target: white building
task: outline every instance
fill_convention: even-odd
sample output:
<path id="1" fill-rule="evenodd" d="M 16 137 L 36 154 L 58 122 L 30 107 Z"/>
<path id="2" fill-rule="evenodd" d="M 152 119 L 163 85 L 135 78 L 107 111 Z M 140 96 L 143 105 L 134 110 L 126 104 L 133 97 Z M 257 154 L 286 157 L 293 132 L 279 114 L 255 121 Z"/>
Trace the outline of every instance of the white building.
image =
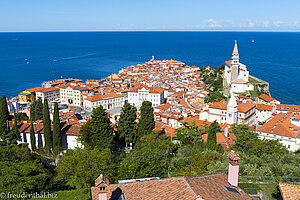
<path id="1" fill-rule="evenodd" d="M 62 139 L 62 143 L 63 149 L 74 149 L 77 147 L 82 147 L 82 144 L 77 141 L 77 138 L 79 134 L 80 127 L 81 126 L 76 124 L 74 125 L 69 125 L 65 124 L 61 129 Z M 31 150 L 30 131 L 30 123 L 25 122 L 20 125 L 19 126 L 19 130 L 21 138 L 21 141 L 18 143 L 28 143 L 28 146 Z M 43 131 L 43 127 L 42 123 L 34 123 L 33 127 L 34 127 L 36 143 L 36 147 L 45 145 L 45 141 Z"/>
<path id="2" fill-rule="evenodd" d="M 7 104 L 9 113 L 10 112 L 15 111 L 15 110 L 19 110 L 20 109 L 20 105 L 19 102 L 15 101 L 8 101 Z"/>
<path id="3" fill-rule="evenodd" d="M 210 122 L 216 121 L 220 124 L 226 123 L 229 124 L 237 123 L 240 124 L 244 123 L 245 124 L 251 125 L 255 123 L 255 109 L 256 105 L 255 104 L 247 103 L 243 103 L 237 104 L 236 99 L 234 95 L 231 95 L 231 97 L 228 104 L 227 102 L 223 100 L 219 102 L 215 102 L 208 106 L 204 111 L 200 113 L 199 118 L 199 120 L 206 120 Z"/>
<path id="4" fill-rule="evenodd" d="M 161 105 L 164 101 L 164 89 L 160 88 L 149 87 L 144 85 L 141 85 L 143 86 L 133 88 L 128 91 L 128 103 L 139 108 L 142 106 L 143 101 L 149 101 L 151 102 L 153 107 L 155 107 Z"/>
<path id="5" fill-rule="evenodd" d="M 43 99 L 42 100 L 43 103 L 45 98 L 46 98 L 48 102 L 49 103 L 50 103 L 59 99 L 60 97 L 60 89 L 58 88 L 52 87 L 48 87 L 50 88 L 43 88 L 38 91 L 36 91 L 36 101 L 39 98 Z"/>
<path id="6" fill-rule="evenodd" d="M 258 134 L 261 139 L 268 139 L 279 140 L 279 142 L 285 146 L 288 150 L 294 152 L 300 149 L 300 116 L 298 113 L 294 113 L 290 112 L 291 113 L 280 113 L 278 114 L 268 121 L 261 127 L 257 130 Z"/>
<path id="7" fill-rule="evenodd" d="M 253 85 L 249 83 L 249 72 L 247 69 L 246 65 L 243 64 L 239 62 L 239 55 L 238 50 L 237 43 L 235 40 L 235 44 L 232 56 L 232 60 L 225 62 L 225 67 L 224 74 L 223 79 L 224 77 L 224 86 L 227 87 L 231 88 L 231 91 L 234 92 L 240 93 L 241 92 L 245 92 L 249 90 L 253 90 L 254 86 Z"/>
<path id="8" fill-rule="evenodd" d="M 259 102 L 257 103 L 270 105 L 275 105 L 280 104 L 280 101 L 279 101 L 272 97 L 266 94 L 261 94 L 258 98 L 257 100 Z"/>
<path id="9" fill-rule="evenodd" d="M 124 96 L 116 93 L 107 93 L 109 94 L 93 96 L 89 96 L 83 100 L 83 109 L 91 112 L 92 111 L 100 105 L 102 105 L 104 109 L 111 110 L 109 109 L 120 108 L 124 105 L 125 101 Z"/>
<path id="10" fill-rule="evenodd" d="M 274 112 L 275 108 L 275 107 L 268 105 L 261 104 L 257 104 L 256 109 L 256 120 L 259 122 L 263 122 L 270 118 Z"/>
<path id="11" fill-rule="evenodd" d="M 76 83 L 71 83 L 67 85 L 58 86 L 56 87 L 60 87 L 60 102 L 61 104 L 65 104 L 73 106 L 80 107 L 83 105 L 83 94 L 87 94 L 89 91 L 88 87 L 81 86 Z"/>

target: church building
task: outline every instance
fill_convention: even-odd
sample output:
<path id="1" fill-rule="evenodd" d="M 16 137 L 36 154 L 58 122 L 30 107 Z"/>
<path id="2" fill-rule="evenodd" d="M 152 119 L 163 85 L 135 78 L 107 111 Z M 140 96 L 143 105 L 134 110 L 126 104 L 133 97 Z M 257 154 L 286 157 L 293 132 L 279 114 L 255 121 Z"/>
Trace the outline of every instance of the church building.
<path id="1" fill-rule="evenodd" d="M 249 82 L 249 72 L 246 67 L 247 66 L 239 62 L 239 56 L 237 44 L 236 40 L 235 43 L 234 49 L 232 55 L 232 60 L 226 61 L 225 64 L 224 77 L 223 75 L 224 80 L 224 84 L 225 88 L 230 89 L 232 93 L 233 92 L 238 93 L 249 91 L 254 89 L 254 86 L 250 83 Z"/>

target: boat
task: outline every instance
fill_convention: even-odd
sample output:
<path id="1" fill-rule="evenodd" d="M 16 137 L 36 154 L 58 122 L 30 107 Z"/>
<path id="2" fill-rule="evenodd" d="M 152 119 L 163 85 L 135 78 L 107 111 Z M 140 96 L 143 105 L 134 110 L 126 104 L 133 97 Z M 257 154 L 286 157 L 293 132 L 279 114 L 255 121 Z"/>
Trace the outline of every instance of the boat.
<path id="1" fill-rule="evenodd" d="M 53 60 L 53 62 L 57 62 L 57 60 Z"/>
<path id="2" fill-rule="evenodd" d="M 252 40 L 252 43 L 254 43 L 254 40 Z"/>

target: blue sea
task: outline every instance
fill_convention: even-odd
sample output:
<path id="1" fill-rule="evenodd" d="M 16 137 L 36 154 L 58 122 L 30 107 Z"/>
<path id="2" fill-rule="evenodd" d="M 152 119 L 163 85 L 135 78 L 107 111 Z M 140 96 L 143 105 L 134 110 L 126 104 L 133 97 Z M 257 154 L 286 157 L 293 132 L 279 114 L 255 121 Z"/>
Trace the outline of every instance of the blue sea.
<path id="1" fill-rule="evenodd" d="M 218 66 L 231 59 L 234 42 L 237 39 L 240 56 L 240 61 L 246 65 L 251 74 L 270 83 L 270 91 L 272 96 L 286 104 L 300 104 L 300 33 L 254 32 L 55 32 L 51 33 L 0 33 L 0 95 L 15 96 L 24 89 L 39 86 L 43 81 L 63 78 L 100 79 L 118 71 L 122 68 L 127 66 L 145 62 L 151 59 L 152 55 L 157 59 L 173 59 L 181 61 L 189 65 L 202 66 Z"/>

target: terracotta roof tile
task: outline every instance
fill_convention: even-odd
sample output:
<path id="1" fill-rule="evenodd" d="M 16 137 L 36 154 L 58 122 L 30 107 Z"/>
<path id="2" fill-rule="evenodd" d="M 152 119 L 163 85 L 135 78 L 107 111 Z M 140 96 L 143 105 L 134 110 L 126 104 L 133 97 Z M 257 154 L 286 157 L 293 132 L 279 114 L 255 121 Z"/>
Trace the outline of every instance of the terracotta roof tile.
<path id="1" fill-rule="evenodd" d="M 300 200 L 300 185 L 295 185 L 284 183 L 279 183 L 279 186 L 281 194 L 284 200 Z"/>
<path id="2" fill-rule="evenodd" d="M 276 100 L 274 98 L 270 96 L 265 94 L 262 94 L 258 97 L 261 99 L 262 99 L 267 102 L 272 102 L 270 101 Z"/>

